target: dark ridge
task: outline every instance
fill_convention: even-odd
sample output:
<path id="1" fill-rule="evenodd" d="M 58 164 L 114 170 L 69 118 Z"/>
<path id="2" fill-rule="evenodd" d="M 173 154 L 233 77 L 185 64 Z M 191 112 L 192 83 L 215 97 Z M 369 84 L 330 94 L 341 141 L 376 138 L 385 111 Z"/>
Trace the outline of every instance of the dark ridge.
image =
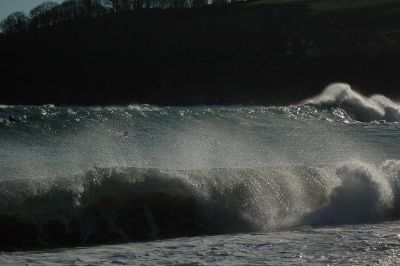
<path id="1" fill-rule="evenodd" d="M 394 98 L 399 98 L 398 86 L 400 79 L 397 71 L 400 60 L 400 1 L 363 1 L 363 6 L 346 6 L 343 1 L 291 1 L 275 5 L 268 0 L 199 8 L 181 9 L 146 9 L 118 14 L 109 14 L 95 18 L 79 18 L 52 26 L 0 37 L 0 104 L 77 104 L 82 105 L 144 103 L 164 105 L 231 104 L 286 104 L 296 102 L 320 92 L 322 88 L 332 82 L 346 82 L 366 94 L 382 93 Z"/>

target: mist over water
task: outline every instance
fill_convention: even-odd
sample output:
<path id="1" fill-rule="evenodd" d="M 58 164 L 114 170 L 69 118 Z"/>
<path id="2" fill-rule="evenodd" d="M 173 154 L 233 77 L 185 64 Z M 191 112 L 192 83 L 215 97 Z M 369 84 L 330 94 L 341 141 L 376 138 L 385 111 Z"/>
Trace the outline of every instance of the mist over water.
<path id="1" fill-rule="evenodd" d="M 399 148 L 400 106 L 384 96 L 364 96 L 354 91 L 346 84 L 332 84 L 320 94 L 297 105 L 277 107 L 247 106 L 161 107 L 146 105 L 134 105 L 122 107 L 24 106 L 0 106 L 0 219 L 4 227 L 15 236 L 12 241 L 2 243 L 2 248 L 22 248 L 119 242 L 199 235 L 256 231 L 263 232 L 307 225 L 353 224 L 385 221 L 398 218 L 400 165 Z"/>
<path id="2" fill-rule="evenodd" d="M 135 105 L 124 107 L 55 107 L 51 105 L 43 106 L 3 106 L 0 110 L 1 147 L 3 156 L 2 167 L 11 168 L 15 166 L 20 173 L 16 174 L 5 172 L 0 178 L 31 178 L 75 173 L 94 167 L 130 166 L 145 167 L 159 167 L 171 169 L 184 169 L 226 167 L 261 167 L 281 165 L 319 164 L 323 163 L 332 164 L 350 159 L 370 160 L 389 159 L 396 155 L 394 142 L 386 139 L 397 137 L 399 106 L 383 96 L 365 97 L 351 90 L 348 84 L 335 84 L 330 86 L 319 96 L 306 100 L 303 104 L 284 107 L 247 107 L 243 106 L 223 107 L 161 107 L 145 105 Z M 10 116 L 18 122 L 8 121 Z"/>

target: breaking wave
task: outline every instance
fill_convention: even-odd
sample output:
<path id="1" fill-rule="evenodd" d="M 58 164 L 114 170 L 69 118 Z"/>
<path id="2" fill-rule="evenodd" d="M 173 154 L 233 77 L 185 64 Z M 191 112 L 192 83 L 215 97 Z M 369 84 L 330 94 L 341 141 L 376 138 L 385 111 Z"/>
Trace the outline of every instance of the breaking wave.
<path id="1" fill-rule="evenodd" d="M 321 94 L 298 105 L 269 107 L 259 106 L 162 107 L 147 105 L 135 105 L 122 107 L 36 106 L 0 106 L 0 250 L 7 250 L 86 245 L 160 239 L 187 236 L 273 230 L 297 226 L 379 222 L 400 217 L 400 163 L 398 153 L 398 127 L 400 120 L 400 109 L 398 104 L 383 96 L 366 97 L 354 91 L 346 84 L 332 84 Z"/>
<path id="2" fill-rule="evenodd" d="M 133 241 L 188 236 L 269 230 L 301 225 L 316 225 L 376 222 L 399 217 L 400 191 L 400 161 L 391 160 L 377 166 L 356 162 L 339 166 L 291 167 L 273 167 L 265 169 L 224 169 L 170 170 L 143 168 L 119 168 L 103 169 L 97 168 L 80 175 L 67 178 L 56 178 L 40 180 L 23 180 L 1 181 L 0 186 L 0 228 L 1 232 L 0 249 L 16 249 L 66 246 Z"/>
<path id="3" fill-rule="evenodd" d="M 329 86 L 319 95 L 303 102 L 303 104 L 309 104 L 320 107 L 327 108 L 341 108 L 347 112 L 347 114 L 355 120 L 366 122 L 384 120 L 388 122 L 400 122 L 400 105 L 394 102 L 388 98 L 382 95 L 373 95 L 369 97 L 364 96 L 351 89 L 350 85 L 343 83 L 336 83 Z"/>
<path id="4" fill-rule="evenodd" d="M 0 127 L 21 127 L 29 131 L 31 127 L 45 125 L 55 130 L 79 127 L 82 121 L 94 123 L 103 123 L 111 119 L 123 122 L 130 118 L 141 119 L 158 119 L 167 117 L 177 119 L 207 119 L 211 117 L 218 118 L 235 119 L 239 121 L 248 120 L 258 122 L 266 117 L 290 119 L 321 120 L 332 122 L 370 122 L 375 121 L 400 122 L 400 104 L 382 95 L 377 94 L 370 96 L 365 96 L 353 90 L 349 84 L 343 83 L 334 83 L 325 88 L 321 94 L 303 101 L 299 105 L 281 106 L 223 106 L 203 107 L 161 107 L 149 105 L 133 105 L 121 107 L 117 106 L 111 107 L 89 107 L 69 106 L 71 107 L 49 105 L 37 106 L 8 106 L 0 105 Z"/>

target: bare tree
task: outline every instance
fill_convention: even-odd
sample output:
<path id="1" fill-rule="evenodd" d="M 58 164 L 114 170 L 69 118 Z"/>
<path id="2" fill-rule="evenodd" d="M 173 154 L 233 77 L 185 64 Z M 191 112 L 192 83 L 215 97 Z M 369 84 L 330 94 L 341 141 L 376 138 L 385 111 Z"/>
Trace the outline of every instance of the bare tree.
<path id="1" fill-rule="evenodd" d="M 191 0 L 190 3 L 190 7 L 192 7 L 197 8 L 206 6 L 208 4 L 208 0 Z"/>
<path id="2" fill-rule="evenodd" d="M 31 21 L 31 27 L 39 27 L 48 26 L 52 25 L 56 23 L 57 18 L 52 10 L 58 6 L 58 3 L 51 1 L 46 1 L 36 7 L 30 11 Z"/>
<path id="3" fill-rule="evenodd" d="M 107 0 L 92 0 L 92 16 L 100 16 L 105 14 L 109 12 L 110 10 L 110 9 L 107 5 Z"/>
<path id="4" fill-rule="evenodd" d="M 95 17 L 102 15 L 108 12 L 107 3 L 107 1 L 105 0 L 82 0 L 83 5 L 85 10 L 85 14 L 88 16 Z"/>
<path id="5" fill-rule="evenodd" d="M 25 14 L 24 12 L 15 12 L 11 14 L 0 23 L 0 27 L 3 32 L 7 34 L 12 33 L 14 33 L 22 31 L 27 30 L 29 23 L 29 19 Z"/>
<path id="6" fill-rule="evenodd" d="M 92 16 L 93 6 L 93 0 L 82 0 L 86 15 L 88 16 Z"/>
<path id="7" fill-rule="evenodd" d="M 215 5 L 222 5 L 229 0 L 66 0 L 60 4 L 53 1 L 46 1 L 34 8 L 30 12 L 30 17 L 28 17 L 22 12 L 16 12 L 10 15 L 0 23 L 0 29 L 5 33 L 10 33 L 25 30 L 29 27 L 32 28 L 45 27 L 53 25 L 61 21 L 70 20 L 77 17 L 86 16 L 95 17 L 103 15 L 111 11 L 117 12 L 116 13 L 145 8 L 163 8 L 161 9 L 172 8 L 203 7 L 210 3 L 210 2 Z M 237 0 L 230 0 L 230 2 L 239 1 Z"/>
<path id="8" fill-rule="evenodd" d="M 107 0 L 113 11 L 117 13 L 126 11 L 138 9 L 146 7 L 152 7 L 152 2 L 155 0 Z"/>
<path id="9" fill-rule="evenodd" d="M 83 1 L 84 0 L 65 0 L 58 8 L 58 15 L 60 16 L 61 20 L 66 20 L 73 19 L 77 17 L 79 17 L 85 14 L 85 7 Z"/>
<path id="10" fill-rule="evenodd" d="M 153 7 L 164 9 L 168 8 L 170 5 L 169 0 L 153 0 Z"/>
<path id="11" fill-rule="evenodd" d="M 112 10 L 117 13 L 122 11 L 123 9 L 122 0 L 106 0 L 108 5 L 111 6 Z"/>
<path id="12" fill-rule="evenodd" d="M 189 4 L 187 0 L 170 0 L 169 3 L 169 7 L 172 8 L 184 8 L 188 7 Z"/>
<path id="13" fill-rule="evenodd" d="M 212 0 L 212 5 L 217 6 L 225 6 L 223 5 L 227 4 L 227 0 Z"/>

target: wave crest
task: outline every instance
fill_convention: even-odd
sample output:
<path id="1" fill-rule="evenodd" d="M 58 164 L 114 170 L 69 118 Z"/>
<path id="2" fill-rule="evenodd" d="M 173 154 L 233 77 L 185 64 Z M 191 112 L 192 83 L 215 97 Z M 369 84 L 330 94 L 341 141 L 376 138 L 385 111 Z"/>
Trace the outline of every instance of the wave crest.
<path id="1" fill-rule="evenodd" d="M 355 223 L 376 222 L 398 216 L 394 207 L 399 195 L 396 190 L 399 188 L 396 180 L 399 173 L 392 175 L 387 172 L 387 168 L 388 162 L 385 162 L 381 167 L 375 167 L 370 165 L 359 163 L 348 164 L 338 168 L 336 172 L 341 181 L 341 183 L 331 191 L 328 204 L 322 208 L 308 214 L 302 219 L 301 223 L 310 224 L 332 224 Z M 396 171 L 400 169 L 396 162 Z"/>
<path id="2" fill-rule="evenodd" d="M 334 83 L 327 87 L 320 95 L 304 101 L 303 104 L 309 104 L 321 107 L 331 107 L 342 108 L 347 111 L 350 116 L 355 120 L 366 122 L 382 120 L 389 122 L 395 122 L 400 121 L 400 105 L 394 102 L 388 98 L 382 95 L 374 95 L 370 97 L 366 97 L 351 89 L 350 84 L 340 83 Z"/>
<path id="3" fill-rule="evenodd" d="M 39 180 L 4 181 L 0 183 L 0 229 L 3 236 L 0 242 L 0 249 L 16 249 L 65 246 L 133 241 L 210 234 L 217 234 L 252 231 L 260 231 L 300 225 L 375 222 L 399 217 L 398 209 L 400 202 L 400 161 L 387 161 L 380 166 L 357 163 L 351 163 L 336 167 L 325 166 L 305 167 L 275 167 L 255 169 L 228 169 L 172 170 L 137 168 L 96 168 L 80 176 Z"/>

